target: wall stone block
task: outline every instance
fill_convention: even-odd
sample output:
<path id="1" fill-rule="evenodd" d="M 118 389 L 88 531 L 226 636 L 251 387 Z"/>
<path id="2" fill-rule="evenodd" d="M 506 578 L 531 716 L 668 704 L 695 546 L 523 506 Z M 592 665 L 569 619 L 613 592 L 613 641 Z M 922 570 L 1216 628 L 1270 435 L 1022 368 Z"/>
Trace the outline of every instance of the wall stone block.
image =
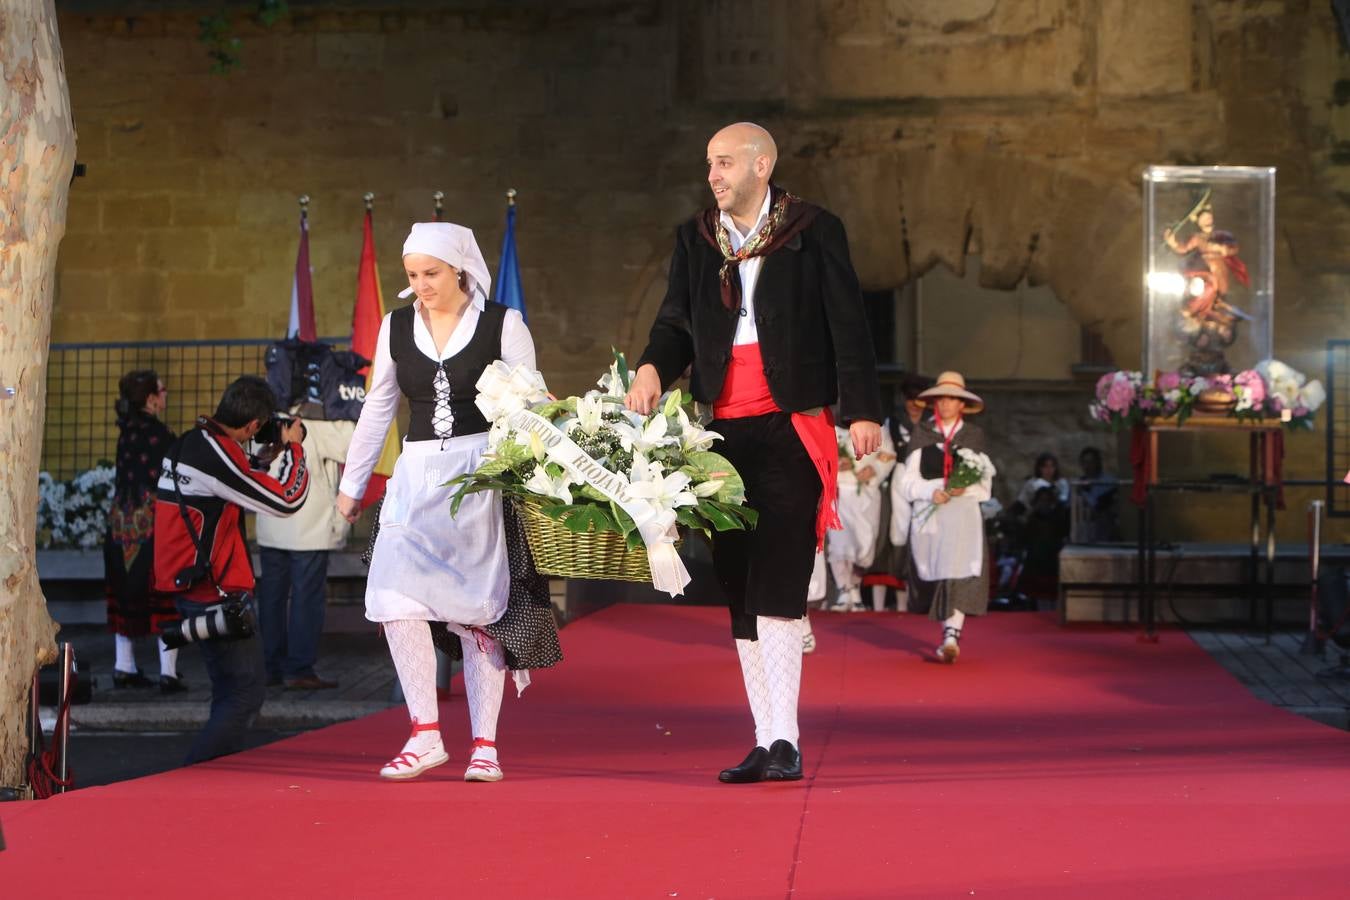
<path id="1" fill-rule="evenodd" d="M 115 233 L 130 229 L 170 227 L 172 205 L 169 193 L 137 194 L 116 194 L 107 192 L 100 186 L 90 185 L 90 190 L 98 190 L 101 198 L 101 225 L 104 230 Z M 84 185 L 77 181 L 76 189 L 71 193 L 79 194 Z"/>

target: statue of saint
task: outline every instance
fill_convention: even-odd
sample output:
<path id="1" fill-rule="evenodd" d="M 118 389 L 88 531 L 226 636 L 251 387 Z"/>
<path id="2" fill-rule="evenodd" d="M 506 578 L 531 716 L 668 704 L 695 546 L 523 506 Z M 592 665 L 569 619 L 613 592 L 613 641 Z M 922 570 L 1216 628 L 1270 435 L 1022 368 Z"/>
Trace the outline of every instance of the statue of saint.
<path id="1" fill-rule="evenodd" d="M 1233 233 L 1215 228 L 1213 207 L 1208 201 L 1208 191 L 1195 208 L 1174 227 L 1164 229 L 1163 238 L 1170 249 L 1181 257 L 1180 269 L 1186 284 L 1179 328 L 1191 351 L 1180 371 L 1189 377 L 1227 374 L 1231 371 L 1222 351 L 1236 340 L 1238 320 L 1251 318 L 1229 300 L 1231 279 L 1235 279 L 1245 287 L 1250 285 L 1250 277 L 1245 264 L 1239 257 L 1239 245 Z M 1189 222 L 1197 229 L 1184 242 L 1178 238 L 1177 231 Z"/>

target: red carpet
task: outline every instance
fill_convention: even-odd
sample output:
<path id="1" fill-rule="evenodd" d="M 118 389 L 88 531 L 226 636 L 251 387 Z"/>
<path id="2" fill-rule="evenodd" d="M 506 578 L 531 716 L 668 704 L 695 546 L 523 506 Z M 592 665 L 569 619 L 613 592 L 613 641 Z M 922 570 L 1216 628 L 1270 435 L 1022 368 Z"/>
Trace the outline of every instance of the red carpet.
<path id="1" fill-rule="evenodd" d="M 536 897 L 1344 897 L 1350 887 L 1350 735 L 1273 709 L 1254 698 L 1179 632 L 1149 646 L 1120 631 L 1058 628 L 1048 617 L 1007 613 L 968 622 L 961 661 L 952 668 L 926 662 L 938 627 L 919 618 L 866 614 L 818 616 L 819 652 L 806 660 L 802 726 L 808 780 L 792 785 L 720 786 L 716 770 L 741 759 L 753 736 L 723 610 L 629 605 L 601 611 L 564 631 L 565 664 L 504 705 L 499 741 L 507 780 L 494 786 L 460 782 L 469 739 L 462 699 L 445 704 L 442 720 L 453 762 L 415 783 L 382 784 L 373 771 L 402 744 L 407 718 L 400 710 L 310 733 L 210 764 L 34 803 L 0 805 L 8 850 L 0 855 L 0 895 L 7 897 L 198 896 L 387 897 L 473 895 Z"/>

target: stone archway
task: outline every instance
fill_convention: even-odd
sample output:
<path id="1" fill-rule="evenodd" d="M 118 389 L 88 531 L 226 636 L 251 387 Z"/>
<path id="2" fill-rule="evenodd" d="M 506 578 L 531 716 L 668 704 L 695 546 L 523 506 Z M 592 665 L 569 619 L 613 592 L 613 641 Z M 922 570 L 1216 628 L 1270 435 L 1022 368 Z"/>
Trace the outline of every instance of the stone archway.
<path id="1" fill-rule="evenodd" d="M 876 155 L 812 160 L 806 165 L 787 165 L 803 193 L 837 212 L 847 222 L 854 264 L 865 287 L 890 288 L 919 277 L 940 263 L 963 276 L 968 253 L 978 252 L 982 261 L 979 282 L 984 287 L 1009 291 L 1024 280 L 1033 285 L 1048 284 L 1080 323 L 1099 333 L 1118 361 L 1138 359 L 1141 342 L 1140 264 L 1140 196 L 1126 181 L 1055 164 L 997 153 L 928 149 Z"/>

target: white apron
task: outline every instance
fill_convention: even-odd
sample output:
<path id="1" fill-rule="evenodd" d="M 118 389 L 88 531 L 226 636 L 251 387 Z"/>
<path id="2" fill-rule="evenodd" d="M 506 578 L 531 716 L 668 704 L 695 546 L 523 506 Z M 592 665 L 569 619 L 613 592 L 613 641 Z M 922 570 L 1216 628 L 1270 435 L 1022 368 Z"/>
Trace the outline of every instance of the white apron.
<path id="1" fill-rule="evenodd" d="M 509 590 L 509 573 L 500 494 L 490 490 L 466 496 L 454 518 L 449 510 L 453 489 L 442 486 L 447 480 L 477 468 L 487 444 L 486 433 L 436 440 L 405 442 L 386 491 L 380 514 L 380 529 L 373 551 L 366 589 L 366 619 L 376 622 L 406 619 L 448 622 L 466 626 L 483 626 L 497 621 L 505 612 Z"/>

